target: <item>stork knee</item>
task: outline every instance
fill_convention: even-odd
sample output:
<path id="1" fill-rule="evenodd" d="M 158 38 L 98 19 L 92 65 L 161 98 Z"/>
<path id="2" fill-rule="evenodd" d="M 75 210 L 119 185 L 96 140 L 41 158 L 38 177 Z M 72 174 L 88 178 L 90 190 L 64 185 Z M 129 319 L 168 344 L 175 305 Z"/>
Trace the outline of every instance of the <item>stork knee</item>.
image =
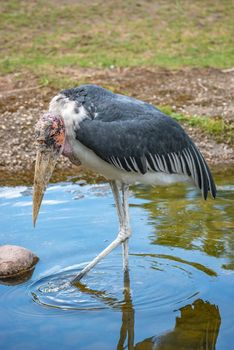
<path id="1" fill-rule="evenodd" d="M 120 242 L 124 242 L 126 240 L 130 238 L 131 234 L 132 234 L 130 229 L 125 229 L 127 230 L 120 230 L 117 237 L 120 241 Z"/>

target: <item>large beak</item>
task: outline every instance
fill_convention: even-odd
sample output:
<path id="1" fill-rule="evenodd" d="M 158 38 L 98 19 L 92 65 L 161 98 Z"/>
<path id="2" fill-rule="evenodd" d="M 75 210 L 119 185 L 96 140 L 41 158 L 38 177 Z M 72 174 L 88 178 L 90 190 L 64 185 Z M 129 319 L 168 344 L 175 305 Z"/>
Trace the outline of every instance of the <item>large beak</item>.
<path id="1" fill-rule="evenodd" d="M 35 228 L 35 226 L 38 215 L 45 190 L 48 183 L 52 175 L 57 159 L 56 155 L 51 150 L 51 152 L 47 150 L 46 152 L 39 150 L 38 149 L 37 154 L 35 168 L 34 180 L 33 201 L 33 224 Z"/>

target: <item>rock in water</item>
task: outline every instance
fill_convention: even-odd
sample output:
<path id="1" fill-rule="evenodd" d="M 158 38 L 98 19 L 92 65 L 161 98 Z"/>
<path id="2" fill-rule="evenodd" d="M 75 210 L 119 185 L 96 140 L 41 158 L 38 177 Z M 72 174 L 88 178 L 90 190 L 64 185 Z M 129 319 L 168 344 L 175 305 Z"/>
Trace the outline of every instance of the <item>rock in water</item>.
<path id="1" fill-rule="evenodd" d="M 31 276 L 28 273 L 33 271 L 34 268 L 39 259 L 36 255 L 29 250 L 25 248 L 19 246 L 11 245 L 4 245 L 0 247 L 0 281 L 4 281 L 12 279 L 17 280 L 20 276 L 20 281 L 25 281 L 24 275 Z"/>

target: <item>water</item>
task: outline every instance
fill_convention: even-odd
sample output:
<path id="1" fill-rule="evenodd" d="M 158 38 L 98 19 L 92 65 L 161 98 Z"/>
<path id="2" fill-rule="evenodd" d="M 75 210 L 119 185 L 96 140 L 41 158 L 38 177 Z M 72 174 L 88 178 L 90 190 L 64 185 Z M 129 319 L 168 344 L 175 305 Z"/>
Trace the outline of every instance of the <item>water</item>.
<path id="1" fill-rule="evenodd" d="M 31 210 L 32 200 L 30 186 L 0 187 L 0 244 L 17 244 L 30 249 L 39 256 L 40 260 L 31 278 L 22 284 L 14 285 L 0 285 L 0 348 L 6 350 L 80 349 L 85 350 L 127 349 L 146 350 L 153 349 L 174 350 L 213 349 L 226 350 L 233 349 L 234 333 L 233 317 L 234 301 L 234 254 L 233 210 L 234 188 L 233 174 L 216 176 L 218 187 L 218 196 L 216 200 L 203 201 L 196 189 L 182 185 L 177 185 L 166 188 L 153 188 L 145 186 L 135 186 L 131 187 L 130 207 L 133 235 L 130 241 L 130 274 L 124 276 L 122 271 L 121 248 L 116 249 L 80 282 L 74 287 L 68 281 L 89 261 L 115 238 L 118 225 L 112 195 L 106 183 L 89 184 L 75 179 L 50 185 L 43 202 L 36 229 L 32 228 Z"/>

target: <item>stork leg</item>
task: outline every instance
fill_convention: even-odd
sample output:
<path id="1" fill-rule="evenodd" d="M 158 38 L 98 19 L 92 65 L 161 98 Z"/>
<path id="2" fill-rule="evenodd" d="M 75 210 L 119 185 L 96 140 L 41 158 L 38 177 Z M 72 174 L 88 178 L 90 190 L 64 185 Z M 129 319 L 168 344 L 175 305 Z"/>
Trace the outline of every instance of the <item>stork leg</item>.
<path id="1" fill-rule="evenodd" d="M 129 186 L 125 184 L 122 184 L 121 188 L 122 192 L 122 200 L 123 216 L 124 220 L 123 221 L 123 231 L 124 231 L 127 238 L 124 241 L 122 245 L 123 257 L 123 267 L 124 271 L 127 271 L 128 269 L 128 240 L 131 234 L 130 228 L 129 215 L 128 194 L 129 196 Z"/>
<path id="2" fill-rule="evenodd" d="M 128 196 L 128 185 L 124 184 L 121 185 L 122 201 L 120 197 L 118 187 L 116 182 L 112 180 L 111 184 L 111 188 L 114 196 L 116 207 L 117 212 L 119 220 L 119 231 L 117 236 L 115 240 L 109 245 L 95 258 L 87 265 L 85 267 L 70 283 L 75 283 L 81 280 L 81 278 L 89 272 L 94 266 L 114 249 L 122 243 L 123 245 L 123 267 L 125 271 L 128 269 L 128 239 L 131 234 L 129 226 L 128 202 L 127 200 Z"/>
<path id="3" fill-rule="evenodd" d="M 128 270 L 128 240 L 131 234 L 129 220 L 128 194 L 128 192 L 129 186 L 125 184 L 121 184 L 121 186 L 122 200 L 121 200 L 117 184 L 114 180 L 112 183 L 111 181 L 111 187 L 115 201 L 117 211 L 119 219 L 119 234 L 121 233 L 124 237 L 124 239 L 122 245 L 123 263 L 123 267 L 124 271 Z"/>

